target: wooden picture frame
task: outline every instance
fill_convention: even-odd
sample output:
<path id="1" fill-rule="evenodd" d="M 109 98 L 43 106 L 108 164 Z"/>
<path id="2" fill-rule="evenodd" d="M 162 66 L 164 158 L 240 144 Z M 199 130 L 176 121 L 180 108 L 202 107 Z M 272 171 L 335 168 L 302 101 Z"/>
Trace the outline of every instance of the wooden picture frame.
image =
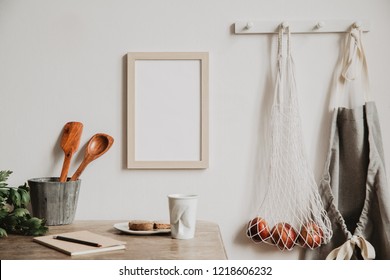
<path id="1" fill-rule="evenodd" d="M 132 52 L 127 54 L 127 83 L 128 111 L 127 130 L 128 134 L 127 149 L 127 168 L 132 169 L 203 169 L 208 167 L 208 82 L 209 70 L 208 53 L 204 52 Z"/>

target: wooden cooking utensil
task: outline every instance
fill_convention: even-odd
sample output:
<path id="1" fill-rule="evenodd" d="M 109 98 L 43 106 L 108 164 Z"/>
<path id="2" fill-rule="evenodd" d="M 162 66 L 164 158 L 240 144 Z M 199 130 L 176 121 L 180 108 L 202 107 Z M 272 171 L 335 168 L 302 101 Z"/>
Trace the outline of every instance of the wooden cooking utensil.
<path id="1" fill-rule="evenodd" d="M 83 160 L 79 167 L 71 178 L 71 181 L 74 181 L 78 179 L 88 164 L 102 155 L 109 150 L 112 145 L 114 141 L 114 139 L 110 136 L 106 134 L 101 133 L 97 133 L 99 134 L 96 134 L 89 140 Z"/>
<path id="2" fill-rule="evenodd" d="M 83 124 L 79 122 L 69 122 L 65 124 L 61 140 L 61 147 L 65 154 L 63 165 L 60 177 L 60 182 L 66 182 L 67 176 L 69 170 L 71 159 L 73 155 L 78 149 L 80 142 L 81 137 L 83 128 Z"/>

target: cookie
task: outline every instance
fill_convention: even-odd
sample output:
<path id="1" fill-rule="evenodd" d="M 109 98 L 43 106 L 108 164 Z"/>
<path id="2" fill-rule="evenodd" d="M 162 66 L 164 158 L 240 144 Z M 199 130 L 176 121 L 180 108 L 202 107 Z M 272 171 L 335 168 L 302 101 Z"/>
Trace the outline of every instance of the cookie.
<path id="1" fill-rule="evenodd" d="M 149 231 L 153 230 L 154 223 L 150 221 L 144 220 L 131 220 L 133 221 L 129 221 L 129 228 L 130 230 L 141 231 Z"/>
<path id="2" fill-rule="evenodd" d="M 154 224 L 154 229 L 157 230 L 166 229 L 170 229 L 171 227 L 170 223 L 169 223 L 165 221 L 155 221 Z"/>

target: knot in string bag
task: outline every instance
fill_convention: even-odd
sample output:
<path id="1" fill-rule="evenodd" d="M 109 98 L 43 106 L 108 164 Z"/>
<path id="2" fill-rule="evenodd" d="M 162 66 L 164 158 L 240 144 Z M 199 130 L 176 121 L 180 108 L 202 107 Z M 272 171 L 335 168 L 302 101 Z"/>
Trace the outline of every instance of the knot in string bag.
<path id="1" fill-rule="evenodd" d="M 278 51 L 277 74 L 273 104 L 271 109 L 269 137 L 267 146 L 269 155 L 266 164 L 266 168 L 260 171 L 265 179 L 265 185 L 260 187 L 266 190 L 256 214 L 249 222 L 246 231 L 247 236 L 255 243 L 263 242 L 277 246 L 281 250 L 290 250 L 296 245 L 312 249 L 316 248 L 329 241 L 332 232 L 329 219 L 323 206 L 313 174 L 306 157 L 302 134 L 295 81 L 293 60 L 291 54 L 291 37 L 289 28 L 280 27 L 278 37 Z"/>

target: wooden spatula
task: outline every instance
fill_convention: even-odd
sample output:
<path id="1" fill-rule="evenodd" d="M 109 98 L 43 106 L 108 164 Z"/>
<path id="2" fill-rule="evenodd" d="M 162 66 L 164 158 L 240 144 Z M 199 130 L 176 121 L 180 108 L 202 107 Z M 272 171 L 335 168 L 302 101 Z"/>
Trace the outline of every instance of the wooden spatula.
<path id="1" fill-rule="evenodd" d="M 83 124 L 79 122 L 69 122 L 65 124 L 61 140 L 61 147 L 65 154 L 65 156 L 62 169 L 60 178 L 60 182 L 66 182 L 67 176 L 69 170 L 71 159 L 73 155 L 78 149 L 80 142 L 81 137 L 83 128 Z"/>

